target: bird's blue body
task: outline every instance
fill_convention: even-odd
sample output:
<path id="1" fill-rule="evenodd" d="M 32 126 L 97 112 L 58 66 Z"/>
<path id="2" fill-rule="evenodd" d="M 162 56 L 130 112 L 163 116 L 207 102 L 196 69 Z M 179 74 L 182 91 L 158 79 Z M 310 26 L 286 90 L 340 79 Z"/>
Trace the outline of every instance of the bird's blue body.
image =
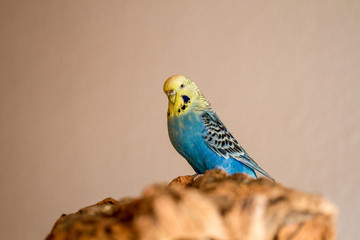
<path id="1" fill-rule="evenodd" d="M 196 112 L 191 109 L 185 114 L 173 117 L 168 119 L 168 130 L 170 139 L 172 144 L 175 148 L 189 163 L 197 173 L 202 174 L 207 170 L 212 169 L 222 169 L 230 174 L 239 173 L 245 173 L 256 179 L 256 174 L 254 170 L 241 162 L 229 156 L 226 158 L 219 155 L 211 149 L 209 147 L 206 143 L 205 135 L 207 134 L 202 115 L 205 113 L 201 112 Z M 207 112 L 207 114 L 216 114 L 212 112 Z M 244 157 L 247 157 L 246 152 Z"/>

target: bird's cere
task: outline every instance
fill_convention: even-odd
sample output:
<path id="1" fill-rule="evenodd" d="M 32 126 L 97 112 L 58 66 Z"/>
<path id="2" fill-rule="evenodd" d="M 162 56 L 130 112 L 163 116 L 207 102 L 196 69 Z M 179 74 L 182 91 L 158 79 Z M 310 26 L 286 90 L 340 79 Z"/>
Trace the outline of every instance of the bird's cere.
<path id="1" fill-rule="evenodd" d="M 173 89 L 172 89 L 168 91 L 167 94 L 169 96 L 177 94 L 175 93 L 177 92 Z"/>

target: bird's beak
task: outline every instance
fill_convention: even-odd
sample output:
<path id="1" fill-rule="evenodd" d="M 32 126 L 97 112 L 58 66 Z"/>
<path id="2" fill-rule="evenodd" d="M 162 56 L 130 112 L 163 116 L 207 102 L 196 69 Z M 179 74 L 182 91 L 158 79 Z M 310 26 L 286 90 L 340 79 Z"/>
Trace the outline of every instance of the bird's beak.
<path id="1" fill-rule="evenodd" d="M 175 103 L 176 93 L 177 92 L 173 89 L 170 90 L 166 92 L 168 93 L 166 93 L 170 102 L 173 104 Z"/>

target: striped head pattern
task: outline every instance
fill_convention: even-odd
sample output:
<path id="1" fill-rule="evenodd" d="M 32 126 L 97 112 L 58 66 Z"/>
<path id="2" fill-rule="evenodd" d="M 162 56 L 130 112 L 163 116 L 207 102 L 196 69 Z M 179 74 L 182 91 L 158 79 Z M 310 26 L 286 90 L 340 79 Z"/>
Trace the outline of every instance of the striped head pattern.
<path id="1" fill-rule="evenodd" d="M 188 78 L 184 76 L 180 75 L 174 75 L 165 81 L 163 89 L 169 100 L 168 111 L 167 115 L 169 119 L 174 116 L 178 116 L 187 113 L 192 106 L 199 108 L 204 107 L 202 108 L 210 107 L 210 105 L 200 91 L 196 84 Z"/>

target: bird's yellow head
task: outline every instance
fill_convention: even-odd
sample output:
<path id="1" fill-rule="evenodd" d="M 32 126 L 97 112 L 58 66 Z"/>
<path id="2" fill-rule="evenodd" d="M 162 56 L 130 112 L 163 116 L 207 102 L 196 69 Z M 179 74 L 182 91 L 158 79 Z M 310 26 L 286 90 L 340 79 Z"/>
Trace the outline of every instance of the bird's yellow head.
<path id="1" fill-rule="evenodd" d="M 210 105 L 203 96 L 196 84 L 188 78 L 184 76 L 180 75 L 174 75 L 165 81 L 163 89 L 169 100 L 168 114 L 168 118 L 180 115 L 185 114 L 194 106 L 200 105 L 201 106 L 205 105 L 209 106 Z"/>

